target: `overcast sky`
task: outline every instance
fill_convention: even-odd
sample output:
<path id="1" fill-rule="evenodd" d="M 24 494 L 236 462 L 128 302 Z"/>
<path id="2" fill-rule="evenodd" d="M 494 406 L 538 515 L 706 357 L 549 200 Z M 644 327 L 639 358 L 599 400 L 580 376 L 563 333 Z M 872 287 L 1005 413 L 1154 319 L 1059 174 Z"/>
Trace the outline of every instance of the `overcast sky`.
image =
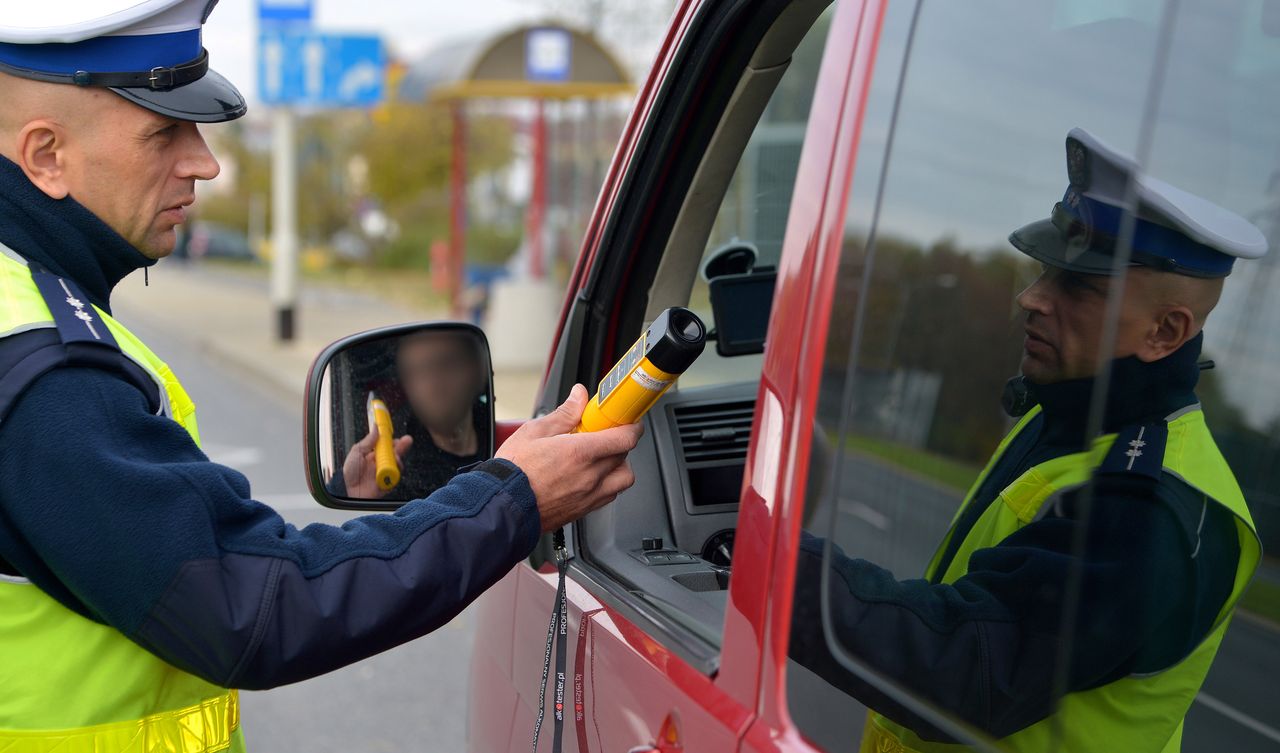
<path id="1" fill-rule="evenodd" d="M 502 29 L 543 15 L 539 4 L 530 0 L 481 0 L 477 2 L 450 0 L 315 0 L 315 26 L 323 31 L 379 33 L 396 54 L 411 59 L 443 40 L 460 35 L 467 35 Z M 209 49 L 212 66 L 235 83 L 251 102 L 257 100 L 256 46 L 257 30 L 256 19 L 258 0 L 221 0 L 204 30 L 204 45 Z"/>

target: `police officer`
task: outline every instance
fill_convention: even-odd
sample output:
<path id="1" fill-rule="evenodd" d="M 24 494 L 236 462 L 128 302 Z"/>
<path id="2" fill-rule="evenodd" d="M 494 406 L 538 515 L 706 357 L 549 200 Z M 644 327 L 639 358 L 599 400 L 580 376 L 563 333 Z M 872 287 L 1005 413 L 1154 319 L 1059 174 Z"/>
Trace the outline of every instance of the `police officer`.
<path id="1" fill-rule="evenodd" d="M 1069 187 L 1049 218 L 1019 228 L 1009 238 L 1014 247 L 1044 264 L 1043 275 L 1016 298 L 1027 317 L 1021 373 L 1006 389 L 1005 408 L 1018 420 L 968 494 L 922 580 L 898 581 L 884 569 L 832 547 L 827 598 L 834 640 L 882 680 L 845 670 L 826 645 L 819 589 L 825 542 L 807 535 L 802 540 L 791 651 L 793 657 L 873 709 L 864 729 L 862 751 L 944 751 L 960 747 L 929 721 L 928 706 L 1000 739 L 1000 748 L 1018 751 L 1178 751 L 1184 716 L 1208 672 L 1235 605 L 1260 558 L 1260 544 L 1239 487 L 1210 435 L 1194 391 L 1201 369 L 1202 328 L 1236 259 L 1261 257 L 1268 248 L 1263 235 L 1242 217 L 1139 172 L 1135 164 L 1080 128 L 1066 137 Z M 1101 437 L 1087 438 L 1089 406 L 1101 387 L 1096 376 L 1104 364 L 1109 375 Z M 1100 358 L 1110 294 L 1123 283 L 1113 352 Z M 884 679 L 906 689 L 922 704 L 884 690 Z M 1123 228 L 1128 195 L 1137 200 L 1130 231 Z M 1071 594 L 1079 596 L 1072 612 L 1063 610 Z"/>
<path id="2" fill-rule="evenodd" d="M 243 749 L 235 688 L 266 688 L 318 675 L 413 639 L 443 625 L 532 550 L 540 535 L 605 504 L 633 481 L 624 457 L 638 439 L 638 427 L 571 436 L 587 397 L 580 385 L 557 411 L 522 427 L 492 459 L 394 514 L 362 517 L 339 528 L 317 525 L 298 531 L 252 497 L 243 475 L 210 462 L 201 451 L 193 403 L 164 362 L 111 315 L 110 292 L 120 279 L 170 253 L 198 180 L 212 179 L 219 169 L 195 125 L 240 118 L 246 105 L 234 86 L 210 69 L 200 30 L 217 0 L 78 0 L 54 3 L 6 3 L 0 14 L 0 456 L 0 749 L 7 751 L 167 751 L 191 753 Z"/>

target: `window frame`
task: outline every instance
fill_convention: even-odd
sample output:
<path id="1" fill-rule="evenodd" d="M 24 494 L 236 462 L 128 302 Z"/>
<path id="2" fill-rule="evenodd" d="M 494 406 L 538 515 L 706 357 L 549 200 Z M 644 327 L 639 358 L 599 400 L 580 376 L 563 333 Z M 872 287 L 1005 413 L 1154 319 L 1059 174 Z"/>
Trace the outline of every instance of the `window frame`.
<path id="1" fill-rule="evenodd" d="M 547 412 L 575 381 L 592 386 L 632 340 L 618 333 L 638 332 L 644 320 L 649 281 L 653 279 L 701 159 L 691 157 L 703 154 L 741 77 L 777 17 L 798 3 L 782 0 L 738 0 L 732 3 L 704 3 L 679 50 L 645 125 L 598 243 L 600 251 L 587 271 L 583 287 L 572 300 L 538 408 Z M 709 644 L 705 636 L 630 592 L 626 585 L 580 555 L 582 544 L 578 526 L 570 524 L 565 532 L 570 553 L 569 574 L 593 596 L 616 610 L 658 642 L 705 675 L 714 675 L 719 668 L 723 640 Z M 544 536 L 530 563 L 537 568 L 552 560 L 549 536 Z M 838 0 L 804 0 L 804 4 L 827 8 Z"/>

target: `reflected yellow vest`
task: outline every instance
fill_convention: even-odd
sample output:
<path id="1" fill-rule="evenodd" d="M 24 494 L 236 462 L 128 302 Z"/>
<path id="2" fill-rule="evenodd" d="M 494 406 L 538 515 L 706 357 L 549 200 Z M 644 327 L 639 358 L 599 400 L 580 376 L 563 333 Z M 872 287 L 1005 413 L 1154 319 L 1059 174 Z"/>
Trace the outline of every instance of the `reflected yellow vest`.
<path id="1" fill-rule="evenodd" d="M 91 621 L 68 609 L 24 579 L 0 575 L 0 751 L 6 753 L 202 753 L 243 750 L 236 693 L 218 687 L 167 664 L 110 627 Z M 0 337 L 55 324 L 26 266 L 6 256 L 0 248 Z M 165 412 L 199 441 L 193 404 L 169 368 L 131 333 L 100 310 L 96 310 L 125 354 L 147 371 L 159 385 Z"/>
<path id="2" fill-rule="evenodd" d="M 1170 420 L 1162 467 L 1205 495 L 1207 503 L 1216 503 L 1228 509 L 1235 518 L 1241 551 L 1233 591 L 1220 612 L 1213 629 L 1191 654 L 1175 665 L 1155 674 L 1126 677 L 1095 689 L 1065 695 L 1053 715 L 996 743 L 997 748 L 1028 753 L 1053 750 L 1065 753 L 1175 753 L 1181 749 L 1183 719 L 1206 676 L 1224 634 L 1235 605 L 1258 564 L 1262 549 L 1240 488 L 1207 429 L 1202 412 L 1197 408 Z M 967 573 L 969 558 L 976 550 L 993 546 L 1036 518 L 1043 505 L 1051 503 L 1057 493 L 1086 484 L 1108 453 L 1117 435 L 1098 437 L 1086 451 L 1056 458 L 1031 468 L 1005 488 L 973 526 L 940 579 L 944 583 L 953 583 Z M 964 746 L 925 742 L 906 728 L 874 713 L 869 716 L 861 747 L 862 753 L 938 753 L 965 750 Z M 953 525 L 1010 444 L 1040 410 L 1038 406 L 1022 418 L 998 448 L 956 514 Z M 932 580 L 952 533 L 947 534 L 927 571 Z"/>

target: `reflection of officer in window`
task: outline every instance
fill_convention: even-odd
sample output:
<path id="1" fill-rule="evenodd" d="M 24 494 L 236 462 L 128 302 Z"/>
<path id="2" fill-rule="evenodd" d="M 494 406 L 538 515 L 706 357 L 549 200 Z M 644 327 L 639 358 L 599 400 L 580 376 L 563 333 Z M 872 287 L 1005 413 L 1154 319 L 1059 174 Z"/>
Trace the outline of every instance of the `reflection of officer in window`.
<path id="1" fill-rule="evenodd" d="M 922 580 L 899 581 L 880 567 L 833 548 L 827 598 L 834 641 L 866 667 L 908 689 L 913 696 L 998 738 L 1012 751 L 1175 751 L 1180 747 L 1182 721 L 1213 660 L 1229 617 L 1260 556 L 1260 546 L 1239 487 L 1208 431 L 1194 391 L 1200 373 L 1201 329 L 1235 260 L 1264 255 L 1268 244 L 1255 226 L 1218 206 L 1137 172 L 1133 164 L 1077 128 L 1066 139 L 1070 187 L 1050 218 L 1027 225 L 1009 236 L 1014 247 L 1044 264 L 1043 275 L 1016 299 L 1028 316 L 1021 376 L 1010 383 L 1004 404 L 1019 420 L 970 491 Z M 824 641 L 819 593 L 824 542 L 805 534 L 799 556 L 791 656 L 875 710 L 864 731 L 863 750 L 932 751 L 948 738 L 921 715 L 837 662 Z M 1085 441 L 1091 401 L 1099 394 L 1096 373 L 1109 366 L 1102 436 Z M 1100 364 L 1109 295 L 1123 284 L 1112 361 Z M 1113 276 L 1118 237 L 1133 234 L 1125 276 Z M 1136 196 L 1137 220 L 1121 211 L 1125 195 Z"/>
<path id="2" fill-rule="evenodd" d="M 452 479 L 459 468 L 485 460 L 489 456 L 490 441 L 487 368 L 477 340 L 469 334 L 452 332 L 422 332 L 401 338 L 395 352 L 395 372 L 399 388 L 392 403 L 393 424 L 396 430 L 395 451 L 401 465 L 401 480 L 395 488 L 384 494 L 373 481 L 373 444 L 377 434 L 371 432 L 348 453 L 341 474 L 348 495 L 358 498 L 381 498 L 392 501 L 423 498 Z"/>

